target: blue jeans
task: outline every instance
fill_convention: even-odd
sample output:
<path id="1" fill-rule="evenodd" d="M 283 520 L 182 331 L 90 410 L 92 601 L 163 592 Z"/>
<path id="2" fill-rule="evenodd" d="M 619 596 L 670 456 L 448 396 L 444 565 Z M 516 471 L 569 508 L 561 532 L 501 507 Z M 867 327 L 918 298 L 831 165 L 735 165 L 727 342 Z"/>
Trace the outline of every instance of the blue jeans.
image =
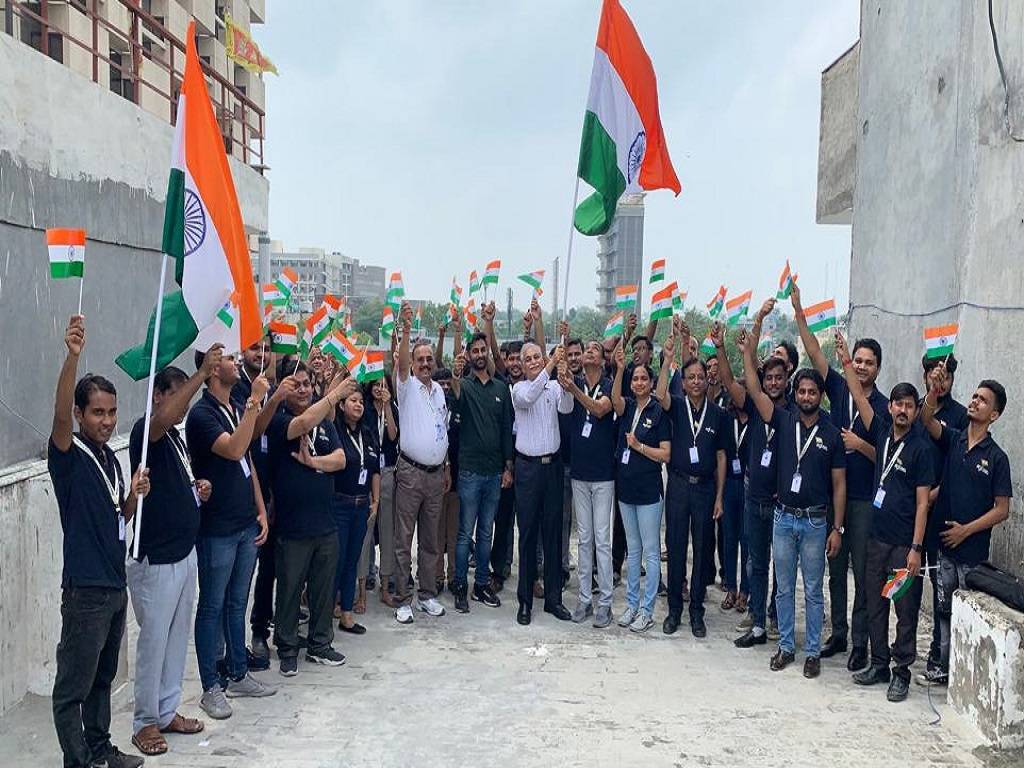
<path id="1" fill-rule="evenodd" d="M 488 585 L 489 577 L 487 565 L 490 561 L 492 545 L 492 534 L 501 492 L 501 475 L 481 475 L 460 469 L 457 486 L 460 506 L 459 517 L 459 527 L 456 548 L 455 583 L 464 588 L 468 583 L 470 548 L 475 526 L 476 536 L 475 543 L 476 567 L 474 580 L 476 585 L 482 587 Z"/>
<path id="2" fill-rule="evenodd" d="M 245 640 L 245 612 L 258 551 L 255 542 L 261 528 L 254 522 L 240 532 L 227 536 L 199 536 L 197 542 L 199 596 L 195 620 L 195 645 L 201 682 L 205 692 L 218 682 L 217 662 L 224 654 L 229 675 L 233 679 L 241 679 L 247 673 L 247 658 Z"/>
<path id="3" fill-rule="evenodd" d="M 798 562 L 802 573 L 805 601 L 805 631 L 804 652 L 809 657 L 819 657 L 823 619 L 823 588 L 826 560 L 825 551 L 828 525 L 825 517 L 811 518 L 798 518 L 777 508 L 774 514 L 773 540 L 775 564 L 778 579 L 777 608 L 780 635 L 779 649 L 793 654 L 795 647 L 795 590 Z"/>
<path id="4" fill-rule="evenodd" d="M 660 540 L 662 501 L 646 505 L 628 504 L 620 501 L 619 505 L 627 540 L 627 604 L 633 608 L 640 607 L 652 616 L 660 579 Z M 641 554 L 642 552 L 646 573 L 642 606 L 640 605 Z"/>
<path id="5" fill-rule="evenodd" d="M 369 497 L 345 497 L 335 493 L 331 502 L 331 510 L 335 520 L 339 545 L 335 583 L 335 589 L 341 610 L 347 612 L 353 609 L 358 564 L 366 532 L 369 513 Z M 351 498 L 366 499 L 359 503 L 352 503 Z"/>
<path id="6" fill-rule="evenodd" d="M 749 605 L 754 626 L 762 629 L 766 628 L 766 608 L 768 597 L 768 583 L 773 531 L 773 518 L 774 506 L 770 503 L 762 503 L 747 499 L 744 505 L 745 526 L 749 555 L 748 566 L 749 576 L 750 600 Z"/>
<path id="7" fill-rule="evenodd" d="M 724 584 L 728 591 L 736 592 L 738 583 L 740 593 L 749 595 L 749 588 L 746 565 L 747 559 L 747 541 L 744 529 L 744 478 L 729 476 L 725 482 L 723 500 L 723 515 L 722 520 Z M 737 553 L 740 561 L 739 582 L 737 580 Z"/>

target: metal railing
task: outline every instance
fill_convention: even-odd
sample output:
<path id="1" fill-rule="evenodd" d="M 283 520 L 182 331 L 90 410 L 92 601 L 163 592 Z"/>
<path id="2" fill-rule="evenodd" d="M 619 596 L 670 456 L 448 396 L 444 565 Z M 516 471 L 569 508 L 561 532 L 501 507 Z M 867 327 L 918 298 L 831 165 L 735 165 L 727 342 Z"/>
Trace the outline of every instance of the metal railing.
<path id="1" fill-rule="evenodd" d="M 100 0 L 66 0 L 70 9 L 86 17 L 92 34 L 89 40 L 79 39 L 66 30 L 55 27 L 50 19 L 51 10 L 49 1 L 4 0 L 4 31 L 44 54 L 63 63 L 63 42 L 67 41 L 91 56 L 91 80 L 108 88 L 140 106 L 143 87 L 167 101 L 167 119 L 174 125 L 185 62 L 185 42 L 174 36 L 158 19 L 143 9 L 139 0 L 106 0 L 102 5 L 110 6 L 117 3 L 124 7 L 129 19 L 129 30 L 127 34 L 100 14 Z M 227 153 L 237 157 L 236 149 L 240 152 L 242 161 L 261 173 L 267 168 L 264 163 L 265 111 L 234 84 L 205 62 L 201 62 L 204 73 L 212 87 L 211 97 Z M 166 74 L 170 87 L 153 82 L 144 75 L 143 58 Z M 143 28 L 149 37 L 165 43 L 166 61 L 153 53 L 143 40 Z M 121 90 L 114 89 L 113 76 L 110 83 L 100 83 L 100 62 L 117 72 Z M 99 50 L 100 29 L 105 29 L 111 42 L 120 44 Z M 115 47 L 127 51 L 123 55 L 116 52 Z"/>

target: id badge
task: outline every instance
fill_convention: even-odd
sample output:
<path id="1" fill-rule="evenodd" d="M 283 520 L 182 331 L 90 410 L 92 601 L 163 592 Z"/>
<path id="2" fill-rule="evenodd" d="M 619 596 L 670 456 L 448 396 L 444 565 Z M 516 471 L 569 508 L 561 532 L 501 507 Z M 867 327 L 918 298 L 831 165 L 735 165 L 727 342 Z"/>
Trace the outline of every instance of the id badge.
<path id="1" fill-rule="evenodd" d="M 791 493 L 799 493 L 801 488 L 802 482 L 802 475 L 798 472 L 793 475 L 791 483 Z"/>
<path id="2" fill-rule="evenodd" d="M 380 469 L 383 470 L 386 468 L 386 460 L 383 451 L 380 454 L 379 459 Z"/>
<path id="3" fill-rule="evenodd" d="M 761 467 L 768 468 L 771 466 L 772 458 L 772 451 L 768 449 L 765 449 L 762 454 L 760 463 Z"/>
<path id="4" fill-rule="evenodd" d="M 244 475 L 247 479 L 251 477 L 251 471 L 248 464 L 247 459 L 243 456 L 239 461 L 242 470 Z"/>
<path id="5" fill-rule="evenodd" d="M 365 468 L 361 468 L 358 479 L 358 484 L 362 486 L 366 484 L 368 473 L 367 469 Z"/>
<path id="6" fill-rule="evenodd" d="M 699 464 L 699 455 L 697 446 L 690 446 L 689 453 L 689 460 L 691 464 Z"/>
<path id="7" fill-rule="evenodd" d="M 593 426 L 591 422 L 588 421 L 583 424 L 582 430 L 582 437 L 587 438 L 591 435 L 592 427 Z"/>
<path id="8" fill-rule="evenodd" d="M 734 458 L 732 461 L 732 470 L 734 475 L 738 475 L 742 474 L 742 467 L 740 459 Z"/>
<path id="9" fill-rule="evenodd" d="M 260 436 L 260 449 L 262 453 L 267 454 L 269 450 L 268 438 L 266 434 Z"/>
<path id="10" fill-rule="evenodd" d="M 629 463 L 630 455 L 630 449 L 626 447 L 623 451 L 621 459 L 621 464 L 625 465 Z"/>
<path id="11" fill-rule="evenodd" d="M 118 515 L 119 527 L 119 540 L 124 542 L 126 538 L 126 523 L 123 514 L 119 513 Z"/>
<path id="12" fill-rule="evenodd" d="M 876 492 L 873 502 L 873 506 L 878 509 L 882 508 L 886 494 L 886 492 L 883 487 L 879 487 Z"/>
<path id="13" fill-rule="evenodd" d="M 435 423 L 435 440 L 440 443 L 445 441 L 446 437 L 446 431 L 444 427 L 441 423 Z"/>

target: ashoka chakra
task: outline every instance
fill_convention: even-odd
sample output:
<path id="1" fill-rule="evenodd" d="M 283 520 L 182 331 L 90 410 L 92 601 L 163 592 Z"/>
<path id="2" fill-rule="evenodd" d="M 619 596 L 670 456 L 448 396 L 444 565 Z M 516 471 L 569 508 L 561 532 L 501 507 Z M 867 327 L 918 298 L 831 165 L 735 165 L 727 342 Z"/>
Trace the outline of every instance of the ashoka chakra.
<path id="1" fill-rule="evenodd" d="M 206 216 L 201 202 L 198 196 L 190 190 L 186 189 L 184 207 L 184 234 L 185 256 L 189 255 L 196 251 L 204 241 L 206 232 Z"/>

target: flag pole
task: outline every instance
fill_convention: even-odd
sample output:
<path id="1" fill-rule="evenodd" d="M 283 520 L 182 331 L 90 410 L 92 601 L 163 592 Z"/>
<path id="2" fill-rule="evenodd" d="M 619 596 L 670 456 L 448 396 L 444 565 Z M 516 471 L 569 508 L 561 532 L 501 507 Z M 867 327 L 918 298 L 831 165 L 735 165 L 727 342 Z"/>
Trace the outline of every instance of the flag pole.
<path id="1" fill-rule="evenodd" d="M 575 229 L 575 212 L 577 206 L 580 182 L 579 174 L 577 172 L 575 183 L 571 211 L 569 233 L 563 294 L 562 319 L 567 319 L 568 315 L 568 295 L 570 282 L 571 266 L 571 257 L 573 240 Z"/>
<path id="2" fill-rule="evenodd" d="M 162 303 L 164 294 L 168 259 L 165 253 L 161 260 L 161 268 L 158 293 L 155 312 L 154 331 L 151 354 L 142 440 L 140 467 L 146 469 L 147 462 L 155 376 L 159 345 L 162 314 Z M 138 559 L 141 541 L 141 529 L 144 501 L 144 497 L 138 497 L 134 521 L 134 537 L 132 549 L 133 558 Z"/>
<path id="3" fill-rule="evenodd" d="M 80 279 L 80 285 L 78 301 L 78 314 L 80 317 L 82 313 L 82 309 L 84 286 L 84 268 L 83 273 Z"/>

